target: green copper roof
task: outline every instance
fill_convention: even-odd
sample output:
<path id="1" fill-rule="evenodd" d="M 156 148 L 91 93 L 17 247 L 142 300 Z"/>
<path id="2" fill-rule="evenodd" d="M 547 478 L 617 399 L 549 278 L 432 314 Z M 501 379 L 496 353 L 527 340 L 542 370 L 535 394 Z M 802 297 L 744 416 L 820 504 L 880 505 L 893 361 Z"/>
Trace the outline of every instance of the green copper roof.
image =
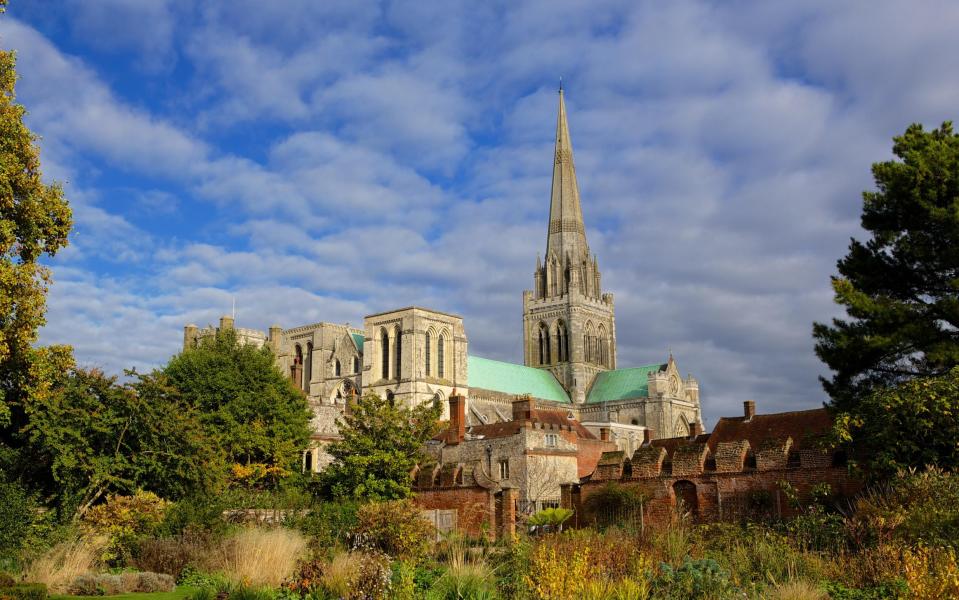
<path id="1" fill-rule="evenodd" d="M 596 377 L 587 397 L 587 403 L 599 403 L 648 396 L 648 374 L 660 370 L 665 365 L 659 364 L 653 364 L 639 367 L 600 372 Z"/>
<path id="2" fill-rule="evenodd" d="M 353 339 L 357 347 L 361 353 L 363 352 L 364 340 L 365 339 L 363 334 L 351 333 Z"/>
<path id="3" fill-rule="evenodd" d="M 468 386 L 515 395 L 529 394 L 536 398 L 550 401 L 570 403 L 569 396 L 551 372 L 545 370 L 472 356 L 468 356 Z"/>

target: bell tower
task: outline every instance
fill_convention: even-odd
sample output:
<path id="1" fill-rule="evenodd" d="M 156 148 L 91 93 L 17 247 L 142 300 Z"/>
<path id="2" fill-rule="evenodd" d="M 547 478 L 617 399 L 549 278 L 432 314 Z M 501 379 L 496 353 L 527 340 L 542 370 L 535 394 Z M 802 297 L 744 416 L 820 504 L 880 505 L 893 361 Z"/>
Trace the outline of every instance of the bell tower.
<path id="1" fill-rule="evenodd" d="M 616 344 L 613 294 L 602 292 L 601 277 L 597 257 L 591 253 L 586 238 L 563 91 L 560 86 L 547 240 L 544 260 L 537 256 L 533 290 L 524 291 L 524 361 L 525 365 L 550 370 L 567 390 L 575 403 L 583 403 L 592 380 L 598 372 L 616 368 Z"/>

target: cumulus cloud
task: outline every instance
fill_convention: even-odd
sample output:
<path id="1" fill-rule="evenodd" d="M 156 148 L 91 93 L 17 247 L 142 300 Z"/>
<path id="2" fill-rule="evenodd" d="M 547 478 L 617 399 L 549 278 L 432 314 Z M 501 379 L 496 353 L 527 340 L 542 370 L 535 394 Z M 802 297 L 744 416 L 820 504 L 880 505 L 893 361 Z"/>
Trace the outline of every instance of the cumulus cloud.
<path id="1" fill-rule="evenodd" d="M 35 13 L 0 21 L 1 43 L 20 50 L 21 93 L 55 176 L 68 178 L 79 222 L 74 246 L 58 259 L 45 340 L 75 343 L 80 359 L 114 369 L 158 364 L 178 348 L 183 323 L 212 323 L 237 300 L 241 325 L 293 325 L 322 320 L 360 323 L 364 314 L 411 303 L 463 313 L 473 353 L 521 361 L 521 291 L 531 285 L 535 257 L 545 246 L 557 80 L 563 75 L 590 245 L 599 256 L 605 288 L 615 292 L 620 366 L 660 361 L 671 348 L 681 368 L 700 378 L 706 419 L 738 413 L 743 399 L 754 399 L 767 411 L 814 407 L 825 399 L 816 379 L 825 371 L 812 352 L 811 323 L 836 315 L 827 279 L 858 226 L 861 190 L 870 187 L 869 163 L 889 157 L 890 138 L 915 120 L 936 126 L 955 108 L 958 41 L 949 28 L 958 15 L 952 3 L 809 2 L 796 5 L 683 1 L 670 3 L 598 2 L 448 3 L 441 11 L 418 2 L 211 2 L 190 10 L 159 2 L 139 13 L 126 0 L 110 0 L 127 23 L 156 17 L 158 29 L 135 40 L 130 28 L 109 42 L 136 68 L 164 55 L 176 68 L 132 71 L 102 59 L 106 40 L 83 41 L 77 33 L 104 27 L 103 7 L 89 10 L 63 33 Z"/>

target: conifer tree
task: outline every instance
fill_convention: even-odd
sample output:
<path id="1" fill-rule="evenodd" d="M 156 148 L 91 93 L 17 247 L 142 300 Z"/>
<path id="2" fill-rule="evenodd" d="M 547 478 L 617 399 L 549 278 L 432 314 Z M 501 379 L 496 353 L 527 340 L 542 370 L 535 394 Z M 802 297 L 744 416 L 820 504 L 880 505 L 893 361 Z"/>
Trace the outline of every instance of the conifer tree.
<path id="1" fill-rule="evenodd" d="M 834 319 L 831 325 L 816 323 L 813 330 L 817 354 L 834 372 L 831 380 L 821 379 L 834 407 L 844 411 L 851 409 L 876 389 L 890 387 L 918 377 L 941 376 L 959 363 L 959 138 L 948 121 L 937 129 L 925 132 L 920 124 L 912 124 L 902 136 L 894 138 L 893 150 L 896 159 L 873 164 L 872 170 L 877 190 L 864 192 L 861 223 L 869 236 L 865 241 L 851 240 L 848 254 L 838 262 L 838 276 L 831 278 L 836 302 L 844 307 L 849 318 Z"/>

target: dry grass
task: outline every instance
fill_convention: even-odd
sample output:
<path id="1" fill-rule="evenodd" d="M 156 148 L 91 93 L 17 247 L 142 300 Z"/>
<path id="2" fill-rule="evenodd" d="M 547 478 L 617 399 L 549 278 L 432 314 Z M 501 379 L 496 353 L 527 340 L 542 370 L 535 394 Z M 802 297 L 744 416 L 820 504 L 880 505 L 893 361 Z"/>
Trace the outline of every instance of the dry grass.
<path id="1" fill-rule="evenodd" d="M 307 540 L 298 532 L 289 529 L 248 528 L 224 540 L 214 549 L 206 566 L 209 570 L 222 572 L 227 578 L 236 583 L 245 585 L 269 587 L 277 587 L 284 581 L 294 574 L 299 559 L 307 547 Z"/>
<path id="2" fill-rule="evenodd" d="M 814 584 L 803 580 L 794 580 L 787 583 L 779 584 L 767 590 L 767 598 L 771 600 L 829 600 L 829 595 Z"/>
<path id="3" fill-rule="evenodd" d="M 64 593 L 68 587 L 78 576 L 96 571 L 100 563 L 100 558 L 109 541 L 104 537 L 80 537 L 62 542 L 53 547 L 30 564 L 25 573 L 27 581 L 45 584 L 51 592 Z"/>
<path id="4" fill-rule="evenodd" d="M 332 597 L 341 598 L 348 597 L 360 575 L 362 557 L 350 552 L 341 552 L 334 556 L 331 562 L 325 566 L 320 580 L 323 587 Z"/>

